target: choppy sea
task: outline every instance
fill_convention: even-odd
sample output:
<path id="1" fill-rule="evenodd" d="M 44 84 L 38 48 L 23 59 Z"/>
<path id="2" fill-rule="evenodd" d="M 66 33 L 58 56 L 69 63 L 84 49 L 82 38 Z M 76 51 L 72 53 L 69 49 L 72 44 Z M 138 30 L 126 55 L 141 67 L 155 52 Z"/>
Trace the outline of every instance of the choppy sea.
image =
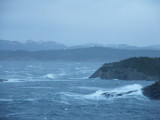
<path id="1" fill-rule="evenodd" d="M 141 81 L 135 80 L 131 81 L 119 80 L 111 80 L 91 79 L 87 78 L 104 63 L 98 62 L 0 62 L 0 78 L 9 80 L 4 82 L 0 82 L 0 120 L 136 120 L 160 120 L 160 101 L 150 100 L 144 96 L 142 94 L 141 88 L 151 84 L 155 81 Z M 111 92 L 118 93 L 125 92 L 132 90 L 137 90 L 139 91 L 123 96 L 107 98 L 101 94 L 105 92 L 113 93 Z"/>

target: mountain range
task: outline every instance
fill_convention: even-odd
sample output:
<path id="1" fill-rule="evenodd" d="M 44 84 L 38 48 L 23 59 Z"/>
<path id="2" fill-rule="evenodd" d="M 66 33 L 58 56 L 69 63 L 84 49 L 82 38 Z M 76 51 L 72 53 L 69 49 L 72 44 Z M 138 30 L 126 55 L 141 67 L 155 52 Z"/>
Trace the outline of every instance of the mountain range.
<path id="1" fill-rule="evenodd" d="M 43 42 L 45 41 L 37 42 L 30 40 L 28 40 L 24 42 L 14 41 L 4 40 L 0 40 L 0 50 L 18 50 L 31 51 L 46 50 L 52 50 L 61 49 L 65 49 L 66 47 L 65 45 L 55 42 L 49 41 Z"/>
<path id="2" fill-rule="evenodd" d="M 37 41 L 28 40 L 24 42 L 15 41 L 5 40 L 0 40 L 0 50 L 17 50 L 32 51 L 47 50 L 51 50 L 68 49 L 74 49 L 81 48 L 98 47 L 105 47 L 117 49 L 135 50 L 142 50 L 140 49 L 146 50 L 144 49 L 153 50 L 160 50 L 160 45 L 154 45 L 150 46 L 142 47 L 133 46 L 124 44 L 99 44 L 93 43 L 81 45 L 77 45 L 71 46 L 69 47 L 63 44 L 51 41 L 41 41 L 35 42 Z"/>

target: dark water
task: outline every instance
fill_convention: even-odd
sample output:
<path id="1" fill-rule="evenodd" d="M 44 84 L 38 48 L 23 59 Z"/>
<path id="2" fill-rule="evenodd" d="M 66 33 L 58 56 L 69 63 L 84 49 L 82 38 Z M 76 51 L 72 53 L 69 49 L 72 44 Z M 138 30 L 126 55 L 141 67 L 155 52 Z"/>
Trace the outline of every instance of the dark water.
<path id="1" fill-rule="evenodd" d="M 9 80 L 8 82 L 0 82 L 0 120 L 136 120 L 160 120 L 160 101 L 156 101 L 150 100 L 142 95 L 140 89 L 144 86 L 151 84 L 153 81 L 148 82 L 146 81 L 132 81 L 112 80 L 86 79 L 91 74 L 104 63 L 98 63 L 84 62 L 80 63 L 70 62 L 29 62 L 0 62 L 0 77 Z M 137 89 L 137 92 L 127 95 L 119 97 L 106 98 L 100 94 L 106 91 L 111 92 L 117 92 L 115 93 L 123 92 Z"/>

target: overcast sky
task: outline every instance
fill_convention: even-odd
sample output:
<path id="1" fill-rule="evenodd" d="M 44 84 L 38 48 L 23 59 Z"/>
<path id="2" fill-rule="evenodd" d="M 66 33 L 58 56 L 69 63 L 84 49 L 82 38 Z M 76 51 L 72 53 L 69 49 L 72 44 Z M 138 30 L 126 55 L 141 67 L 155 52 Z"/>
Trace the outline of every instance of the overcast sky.
<path id="1" fill-rule="evenodd" d="M 143 46 L 156 44 L 160 44 L 160 0 L 0 0 L 0 39 L 9 40 L 15 40 L 22 41 L 26 40 L 45 41 L 54 41 L 62 43 L 68 45 L 72 45 L 92 43 L 109 44 L 126 44 L 139 46 Z"/>

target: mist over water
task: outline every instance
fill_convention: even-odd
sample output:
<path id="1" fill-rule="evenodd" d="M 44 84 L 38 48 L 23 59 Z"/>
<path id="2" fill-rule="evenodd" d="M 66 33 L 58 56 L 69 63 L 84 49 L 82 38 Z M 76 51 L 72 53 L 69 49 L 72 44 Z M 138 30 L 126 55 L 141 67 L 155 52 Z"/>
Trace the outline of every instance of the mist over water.
<path id="1" fill-rule="evenodd" d="M 160 103 L 159 101 L 152 101 L 142 95 L 141 88 L 154 82 L 151 81 L 134 81 L 112 80 L 88 79 L 88 78 L 97 68 L 104 63 L 98 62 L 11 62 L 0 62 L 0 74 L 1 78 L 9 80 L 8 81 L 0 83 L 0 119 L 9 120 L 22 120 L 20 119 L 29 120 L 47 120 L 45 119 L 54 120 L 67 120 L 71 119 L 76 120 L 113 120 L 117 119 L 121 120 L 128 119 L 138 119 L 145 120 L 151 118 L 157 120 L 159 119 L 160 115 L 159 107 Z M 111 93 L 119 93 L 126 92 L 133 90 L 137 90 L 136 92 L 126 95 L 116 97 L 115 96 L 107 98 L 101 94 L 106 92 Z"/>

